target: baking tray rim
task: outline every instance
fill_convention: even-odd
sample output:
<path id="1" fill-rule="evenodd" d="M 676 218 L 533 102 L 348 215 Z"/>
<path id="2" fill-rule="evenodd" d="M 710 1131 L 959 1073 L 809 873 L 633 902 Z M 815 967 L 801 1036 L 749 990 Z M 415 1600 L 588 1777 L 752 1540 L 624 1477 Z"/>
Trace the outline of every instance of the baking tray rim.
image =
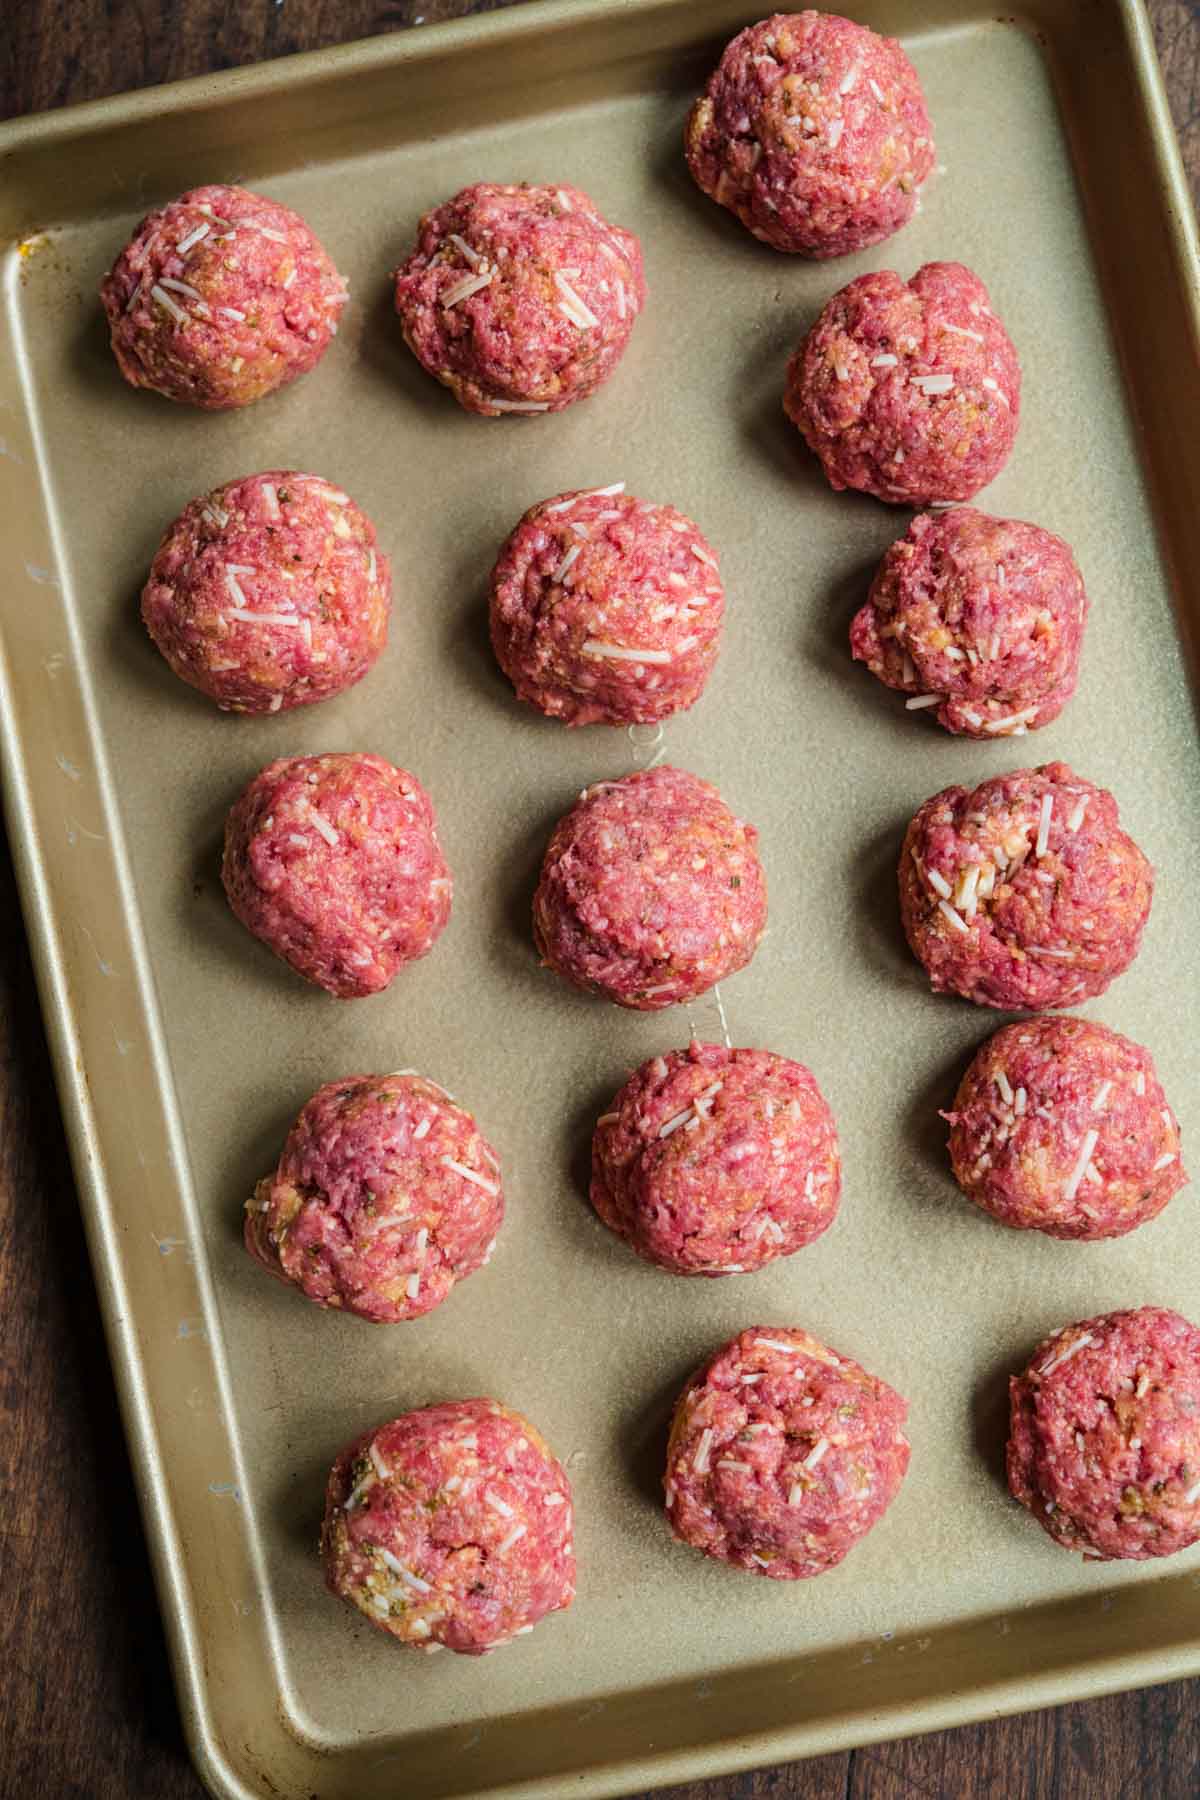
<path id="1" fill-rule="evenodd" d="M 49 896 L 48 861 L 39 837 L 22 740 L 17 732 L 7 655 L 0 656 L 0 794 L 97 1291 L 189 1749 L 202 1780 L 216 1794 L 250 1800 L 264 1790 L 247 1783 L 222 1742 L 205 1677 L 200 1625 L 193 1608 L 177 1525 L 160 1475 L 155 1426 L 128 1299 L 119 1241 L 71 995 L 70 954 L 59 936 Z M 612 1797 L 648 1783 L 654 1786 L 847 1748 L 1200 1674 L 1200 1636 L 1184 1646 L 1153 1653 L 1138 1649 L 1095 1655 L 1072 1664 L 949 1690 L 939 1698 L 905 1699 L 681 1749 L 652 1750 L 576 1773 L 492 1785 L 475 1793 L 550 1799 L 565 1778 L 580 1795 Z M 195 77 L 0 123 L 0 162 L 20 153 L 47 153 L 109 127 L 144 122 L 184 109 L 208 109 L 421 59 L 439 51 L 537 33 L 544 28 L 649 10 L 650 0 L 526 0 L 520 5 L 280 58 L 254 66 Z M 1196 339 L 1200 343 L 1200 236 L 1149 21 L 1141 0 L 1107 0 L 1117 14 L 1151 136 L 1151 152 L 1166 198 L 1171 256 L 1183 279 Z"/>

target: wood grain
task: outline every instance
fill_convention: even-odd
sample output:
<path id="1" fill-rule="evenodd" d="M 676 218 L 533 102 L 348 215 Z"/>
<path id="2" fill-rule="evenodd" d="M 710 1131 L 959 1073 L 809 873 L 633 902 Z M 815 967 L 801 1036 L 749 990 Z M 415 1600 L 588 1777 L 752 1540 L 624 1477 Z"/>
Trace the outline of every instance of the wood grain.
<path id="1" fill-rule="evenodd" d="M 0 1797 L 16 1800 L 197 1800 L 202 1791 L 186 1760 L 59 1119 L 7 853 L 0 856 L 0 1233 L 0 1597 Z M 1193 1800 L 1200 1791 L 1200 1682 L 1192 1682 L 669 1791 L 669 1800 L 1113 1800 Z M 9 0 L 0 11 L 0 118 L 481 10 L 472 0 Z M 1149 0 L 1155 34 L 1193 187 L 1200 186 L 1200 0 Z"/>

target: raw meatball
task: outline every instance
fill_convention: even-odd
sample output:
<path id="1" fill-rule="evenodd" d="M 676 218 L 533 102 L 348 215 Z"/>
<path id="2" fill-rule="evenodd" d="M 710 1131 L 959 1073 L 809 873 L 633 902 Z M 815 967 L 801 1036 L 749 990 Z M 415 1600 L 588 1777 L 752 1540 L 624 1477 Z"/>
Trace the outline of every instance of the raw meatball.
<path id="1" fill-rule="evenodd" d="M 971 271 L 957 263 L 929 263 L 907 283 L 891 270 L 862 275 L 830 299 L 788 365 L 784 409 L 821 461 L 833 489 L 860 489 L 886 501 L 916 507 L 969 499 L 997 475 L 1011 452 L 1018 424 L 1021 376 L 1016 350 L 990 306 L 987 289 Z"/>
<path id="2" fill-rule="evenodd" d="M 656 1010 L 697 996 L 750 962 L 766 924 L 766 886 L 757 854 L 757 830 L 732 815 L 713 786 L 684 771 L 662 766 L 587 788 L 551 836 L 533 905 L 534 939 L 544 963 L 575 985 L 633 1009 Z"/>
<path id="3" fill-rule="evenodd" d="M 646 1259 L 677 1274 L 717 1276 L 754 1270 L 815 1240 L 834 1222 L 840 1198 L 841 1166 L 835 1122 L 812 1074 L 803 1065 L 767 1051 L 693 1043 L 687 1049 L 652 1058 L 632 1075 L 598 1123 L 593 1138 L 591 1200 L 601 1219 Z"/>
<path id="4" fill-rule="evenodd" d="M 575 1590 L 572 1495 L 567 1476 L 534 1426 L 519 1414 L 485 1398 L 446 1402 L 410 1412 L 363 1435 L 341 1453 L 329 1477 L 321 1549 L 329 1590 L 357 1606 L 373 1624 L 408 1646 L 426 1651 L 443 1647 L 478 1656 L 532 1630 L 544 1615 L 570 1606 Z"/>
<path id="5" fill-rule="evenodd" d="M 639 239 L 602 219 L 587 194 L 574 187 L 479 183 L 422 217 L 416 247 L 395 274 L 395 304 L 407 343 L 426 370 L 450 388 L 465 410 L 484 415 L 556 412 L 593 393 L 615 370 L 646 297 Z"/>
<path id="6" fill-rule="evenodd" d="M 851 626 L 851 650 L 887 686 L 909 694 L 908 709 L 936 708 L 937 721 L 953 733 L 984 739 L 1041 727 L 1056 718 L 1075 690 L 1088 601 L 1081 575 L 1066 542 L 1036 525 L 993 517 L 969 507 L 957 507 L 939 515 L 921 514 L 883 556 L 866 601 Z"/>
<path id="7" fill-rule="evenodd" d="M 316 366 L 333 337 L 349 291 L 324 248 L 303 220 L 288 208 L 240 187 L 214 185 L 194 189 L 144 219 L 101 285 L 100 295 L 109 322 L 113 351 L 126 381 L 174 400 L 213 410 L 240 407 L 265 396 Z"/>
<path id="8" fill-rule="evenodd" d="M 441 1304 L 457 1281 L 487 1262 L 505 1212 L 498 1160 L 473 1119 L 437 1085 L 414 1073 L 355 1076 L 326 1085 L 306 1104 L 289 1133 L 277 1169 L 261 1181 L 246 1208 L 245 1246 L 268 1270 L 318 1304 L 387 1324 L 417 1317 Z"/>
<path id="9" fill-rule="evenodd" d="M 669 1441 L 665 1485 L 667 1517 L 676 1537 L 720 1561 L 782 1581 L 812 1577 L 833 1568 L 880 1519 L 897 1494 L 908 1465 L 910 1448 L 903 1431 L 908 1405 L 894 1389 L 799 1329 L 762 1327 L 743 1331 L 690 1380 L 676 1405 Z"/>
<path id="10" fill-rule="evenodd" d="M 344 492 L 317 476 L 272 470 L 234 481 L 191 503 L 164 534 L 142 595 L 142 615 L 147 631 L 175 674 L 216 701 L 221 709 L 243 713 L 273 712 L 323 700 L 347 689 L 368 673 L 386 643 L 391 587 L 388 563 L 379 551 L 374 526 Z"/>
<path id="11" fill-rule="evenodd" d="M 1180 1161 L 1180 1130 L 1157 1078 L 1149 1052 L 1113 1030 L 1083 1018 L 1042 1017 L 1003 1027 L 980 1049 L 964 1077 L 950 1113 L 950 1154 L 956 1179 L 966 1194 L 1003 1223 L 1065 1239 L 1099 1239 L 1121 1236 L 1156 1216 L 1187 1180 Z"/>
<path id="12" fill-rule="evenodd" d="M 569 492 L 530 508 L 504 545 L 491 577 L 491 637 L 497 659 L 523 701 L 573 726 L 594 723 L 653 723 L 691 706 L 700 696 L 718 654 L 725 601 L 716 556 L 696 525 L 673 508 L 636 500 L 617 485 L 583 493 Z"/>
<path id="13" fill-rule="evenodd" d="M 1010 1381 L 1011 1429 L 1007 1461 L 1010 1490 L 1057 1543 L 1094 1558 L 1143 1560 L 1175 1553 L 1200 1540 L 1200 1331 L 1172 1309 L 1148 1306 L 1082 1321 L 1052 1334 L 1039 1348 L 1027 1372 Z"/>
<path id="14" fill-rule="evenodd" d="M 248 785 L 230 811 L 226 825 L 222 878 L 232 911 L 250 931 L 305 978 L 341 999 L 364 996 L 384 990 L 403 966 L 427 954 L 445 927 L 451 909 L 452 881 L 440 849 L 432 803 L 416 777 L 367 752 L 283 758 L 268 765 Z"/>
<path id="15" fill-rule="evenodd" d="M 877 244 L 907 223 L 917 208 L 919 188 L 934 167 L 934 147 L 926 104 L 915 70 L 899 44 L 845 18 L 809 10 L 798 14 L 777 14 L 742 31 L 726 49 L 705 93 L 692 109 L 684 138 L 692 176 L 704 192 L 733 212 L 754 235 L 777 249 L 819 258 L 836 257 Z"/>
<path id="16" fill-rule="evenodd" d="M 1135 843 L 1121 828 L 1113 794 L 1080 778 L 1063 762 L 988 779 L 974 790 L 952 786 L 926 801 L 908 826 L 899 866 L 900 906 L 906 936 L 936 992 L 951 991 L 980 1004 L 1010 1009 L 1061 1007 L 1098 995 L 1134 961 L 1151 905 L 1155 871 Z"/>

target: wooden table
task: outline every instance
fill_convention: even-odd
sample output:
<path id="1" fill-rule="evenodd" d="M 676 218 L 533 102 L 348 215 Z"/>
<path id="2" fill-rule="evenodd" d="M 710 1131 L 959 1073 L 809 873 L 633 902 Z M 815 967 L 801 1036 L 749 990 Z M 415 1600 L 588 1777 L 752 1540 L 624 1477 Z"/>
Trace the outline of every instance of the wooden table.
<path id="1" fill-rule="evenodd" d="M 202 1793 L 184 1749 L 12 879 L 6 849 L 0 863 L 0 1190 L 0 1800 L 198 1800 Z M 950 1800 L 1193 1800 L 1200 1791 L 1200 1680 L 669 1791 L 671 1800 L 892 1800 L 904 1794 Z M 491 0 L 64 0 L 9 0 L 0 10 L 0 118 L 483 9 Z M 1148 0 L 1193 186 L 1200 186 L 1200 0 Z"/>

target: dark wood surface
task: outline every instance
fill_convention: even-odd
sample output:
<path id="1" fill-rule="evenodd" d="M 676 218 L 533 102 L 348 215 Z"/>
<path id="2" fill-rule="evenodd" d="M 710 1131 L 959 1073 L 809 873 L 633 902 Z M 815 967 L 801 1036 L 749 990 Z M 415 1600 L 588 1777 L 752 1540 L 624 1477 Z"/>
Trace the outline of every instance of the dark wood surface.
<path id="1" fill-rule="evenodd" d="M 187 1764 L 105 1350 L 7 853 L 0 848 L 0 1358 L 0 1796 L 14 1800 L 197 1800 L 202 1788 Z M 668 1791 L 672 1800 L 973 1800 L 1193 1800 L 1200 1792 L 1200 1680 Z M 478 10 L 476 0 L 17 0 L 0 0 L 0 117 L 7 117 Z M 1200 0 L 1148 0 L 1193 186 L 1200 185 Z"/>

